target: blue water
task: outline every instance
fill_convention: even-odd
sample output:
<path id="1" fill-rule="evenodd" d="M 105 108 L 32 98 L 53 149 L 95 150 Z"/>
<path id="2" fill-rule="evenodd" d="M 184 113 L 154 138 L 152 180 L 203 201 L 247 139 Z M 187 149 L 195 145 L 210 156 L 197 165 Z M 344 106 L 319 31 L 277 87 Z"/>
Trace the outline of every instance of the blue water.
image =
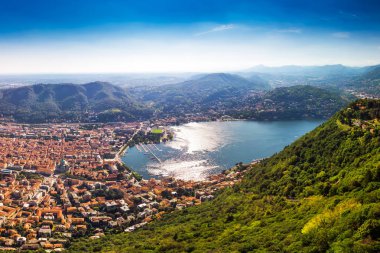
<path id="1" fill-rule="evenodd" d="M 126 164 L 145 178 L 167 176 L 173 176 L 177 178 L 185 179 L 202 180 L 211 174 L 218 173 L 233 166 L 239 162 L 247 163 L 253 160 L 270 156 L 280 151 L 287 145 L 288 145 L 323 122 L 323 121 L 300 120 L 298 121 L 278 121 L 268 122 L 246 121 L 214 122 L 190 123 L 173 128 L 175 135 L 174 140 L 170 142 L 153 145 L 146 145 L 145 149 L 150 151 L 146 152 L 140 147 L 141 152 L 135 147 L 130 148 L 122 159 Z M 151 152 L 156 156 L 155 158 Z"/>

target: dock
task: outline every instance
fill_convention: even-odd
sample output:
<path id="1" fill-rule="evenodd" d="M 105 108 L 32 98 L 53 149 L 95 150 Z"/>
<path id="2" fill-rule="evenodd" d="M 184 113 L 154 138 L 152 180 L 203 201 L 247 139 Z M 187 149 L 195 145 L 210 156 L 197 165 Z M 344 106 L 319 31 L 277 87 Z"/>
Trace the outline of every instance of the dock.
<path id="1" fill-rule="evenodd" d="M 149 151 L 151 155 L 160 163 L 162 163 L 162 162 L 153 152 L 147 145 L 146 148 L 148 151 L 148 153 Z"/>
<path id="2" fill-rule="evenodd" d="M 153 143 L 152 145 L 156 148 L 157 151 L 163 151 L 160 149 Z"/>

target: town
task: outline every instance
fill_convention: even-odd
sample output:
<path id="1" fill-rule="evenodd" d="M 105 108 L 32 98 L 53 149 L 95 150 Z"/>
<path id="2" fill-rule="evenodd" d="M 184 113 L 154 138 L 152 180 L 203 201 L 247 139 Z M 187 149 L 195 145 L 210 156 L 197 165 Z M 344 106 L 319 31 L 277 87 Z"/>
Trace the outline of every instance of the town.
<path id="1" fill-rule="evenodd" d="M 48 251 L 60 251 L 67 247 L 73 239 L 83 236 L 98 238 L 109 232 L 130 232 L 154 220 L 159 219 L 166 213 L 196 205 L 214 198 L 215 192 L 227 186 L 231 186 L 240 181 L 247 167 L 241 163 L 221 174 L 211 176 L 205 181 L 186 181 L 172 178 L 144 179 L 125 165 L 120 158 L 130 145 L 153 143 L 170 140 L 173 136 L 168 126 L 173 123 L 172 118 L 153 122 L 114 123 L 100 124 L 46 124 L 38 125 L 18 124 L 10 122 L 0 124 L 0 250 L 33 250 L 44 249 Z"/>

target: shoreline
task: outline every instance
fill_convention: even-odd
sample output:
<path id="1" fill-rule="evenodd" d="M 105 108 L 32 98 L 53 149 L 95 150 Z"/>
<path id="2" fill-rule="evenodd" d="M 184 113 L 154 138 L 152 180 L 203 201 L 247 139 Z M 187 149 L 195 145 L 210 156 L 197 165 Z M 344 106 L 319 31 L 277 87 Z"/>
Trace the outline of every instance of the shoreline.
<path id="1" fill-rule="evenodd" d="M 264 119 L 242 118 L 234 118 L 223 120 L 222 117 L 224 116 L 221 116 L 217 118 L 212 118 L 201 120 L 184 120 L 180 122 L 176 123 L 168 123 L 167 126 L 177 126 L 189 123 L 216 122 L 221 122 L 244 121 L 264 122 L 271 121 L 293 121 L 304 120 L 317 121 L 324 120 L 324 121 L 328 119 L 328 117 L 320 117 L 322 118 L 311 117 L 285 118 L 272 118 Z M 149 119 L 137 121 L 125 121 L 103 122 L 61 122 L 31 123 L 26 122 L 8 121 L 0 121 L 0 124 L 6 124 L 27 125 L 31 126 L 52 125 L 69 125 L 67 126 L 74 125 L 109 125 L 120 124 L 139 123 L 147 121 L 151 121 L 153 122 L 160 121 L 164 121 L 168 118 L 152 118 L 154 119 Z"/>
<path id="2" fill-rule="evenodd" d="M 182 123 L 184 124 L 169 126 L 177 129 L 181 129 L 189 124 L 194 124 L 195 130 L 188 133 L 192 135 L 196 134 L 197 136 L 202 133 L 196 131 L 198 125 L 193 123 L 206 124 L 212 126 L 224 126 L 221 133 L 216 133 L 218 139 L 223 140 L 224 136 L 223 132 L 228 129 L 239 136 L 241 135 L 235 131 L 245 131 L 241 138 L 246 138 L 253 130 L 251 138 L 245 139 L 244 144 L 234 144 L 234 148 L 229 148 L 225 149 L 234 152 L 242 152 L 246 155 L 230 155 L 221 150 L 211 154 L 203 154 L 199 157 L 187 157 L 182 149 L 174 153 L 170 153 L 170 147 L 158 146 L 165 152 L 155 152 L 157 156 L 163 160 L 164 164 L 160 165 L 154 161 L 150 161 L 149 157 L 142 156 L 137 149 L 128 150 L 130 153 L 124 153 L 122 157 L 124 163 L 132 169 L 142 175 L 144 179 L 155 178 L 161 178 L 174 175 L 178 178 L 184 178 L 191 179 L 199 177 L 197 173 L 192 174 L 191 168 L 202 166 L 195 161 L 211 158 L 228 156 L 228 164 L 223 163 L 223 159 L 217 158 L 217 161 L 211 162 L 218 168 L 214 169 L 208 169 L 209 161 L 200 169 L 199 173 L 204 173 L 197 180 L 201 181 L 205 179 L 208 174 L 217 174 L 232 167 L 237 163 L 241 162 L 251 164 L 269 157 L 283 149 L 287 145 L 324 122 L 323 120 L 308 120 L 286 121 L 263 122 L 244 120 L 232 121 L 237 122 L 235 127 L 235 123 L 223 123 L 228 121 L 223 121 L 218 121 L 196 122 Z M 271 138 L 284 138 L 279 145 L 264 144 Z M 175 141 L 181 136 L 174 130 L 174 141 L 178 145 L 188 145 L 186 141 L 179 143 Z M 254 134 L 255 131 L 266 133 L 270 131 L 275 133 L 269 133 L 268 137 L 260 137 L 260 134 Z M 240 147 L 250 147 L 254 147 L 253 151 L 247 151 L 240 150 Z M 153 164 L 158 168 L 151 172 L 149 164 Z M 166 166 L 166 161 L 174 158 L 173 162 Z M 199 137 L 202 142 L 209 142 L 203 137 Z M 194 161 L 194 164 L 189 164 L 185 161 Z M 284 129 L 288 129 L 288 134 L 284 134 Z M 191 141 L 193 137 L 187 136 Z M 219 144 L 219 140 L 217 145 L 222 145 L 223 141 Z M 179 165 L 174 164 L 175 159 Z M 166 168 L 172 165 L 173 168 Z M 203 129 L 201 124 L 199 127 Z"/>

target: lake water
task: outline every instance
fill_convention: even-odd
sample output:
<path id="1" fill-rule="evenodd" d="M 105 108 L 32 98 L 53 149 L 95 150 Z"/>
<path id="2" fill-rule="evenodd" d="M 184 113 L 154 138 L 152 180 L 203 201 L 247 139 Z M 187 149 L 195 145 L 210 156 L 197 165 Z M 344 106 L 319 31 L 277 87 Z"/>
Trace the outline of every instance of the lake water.
<path id="1" fill-rule="evenodd" d="M 171 176 L 183 179 L 201 180 L 212 174 L 218 173 L 233 166 L 239 162 L 247 163 L 253 160 L 268 157 L 280 151 L 287 145 L 313 129 L 324 121 L 297 120 L 299 121 L 280 121 L 268 122 L 246 121 L 214 122 L 190 123 L 179 126 L 173 127 L 175 135 L 174 140 L 170 142 L 153 145 L 153 144 L 130 148 L 122 158 L 123 162 L 145 178 L 167 176 Z"/>

